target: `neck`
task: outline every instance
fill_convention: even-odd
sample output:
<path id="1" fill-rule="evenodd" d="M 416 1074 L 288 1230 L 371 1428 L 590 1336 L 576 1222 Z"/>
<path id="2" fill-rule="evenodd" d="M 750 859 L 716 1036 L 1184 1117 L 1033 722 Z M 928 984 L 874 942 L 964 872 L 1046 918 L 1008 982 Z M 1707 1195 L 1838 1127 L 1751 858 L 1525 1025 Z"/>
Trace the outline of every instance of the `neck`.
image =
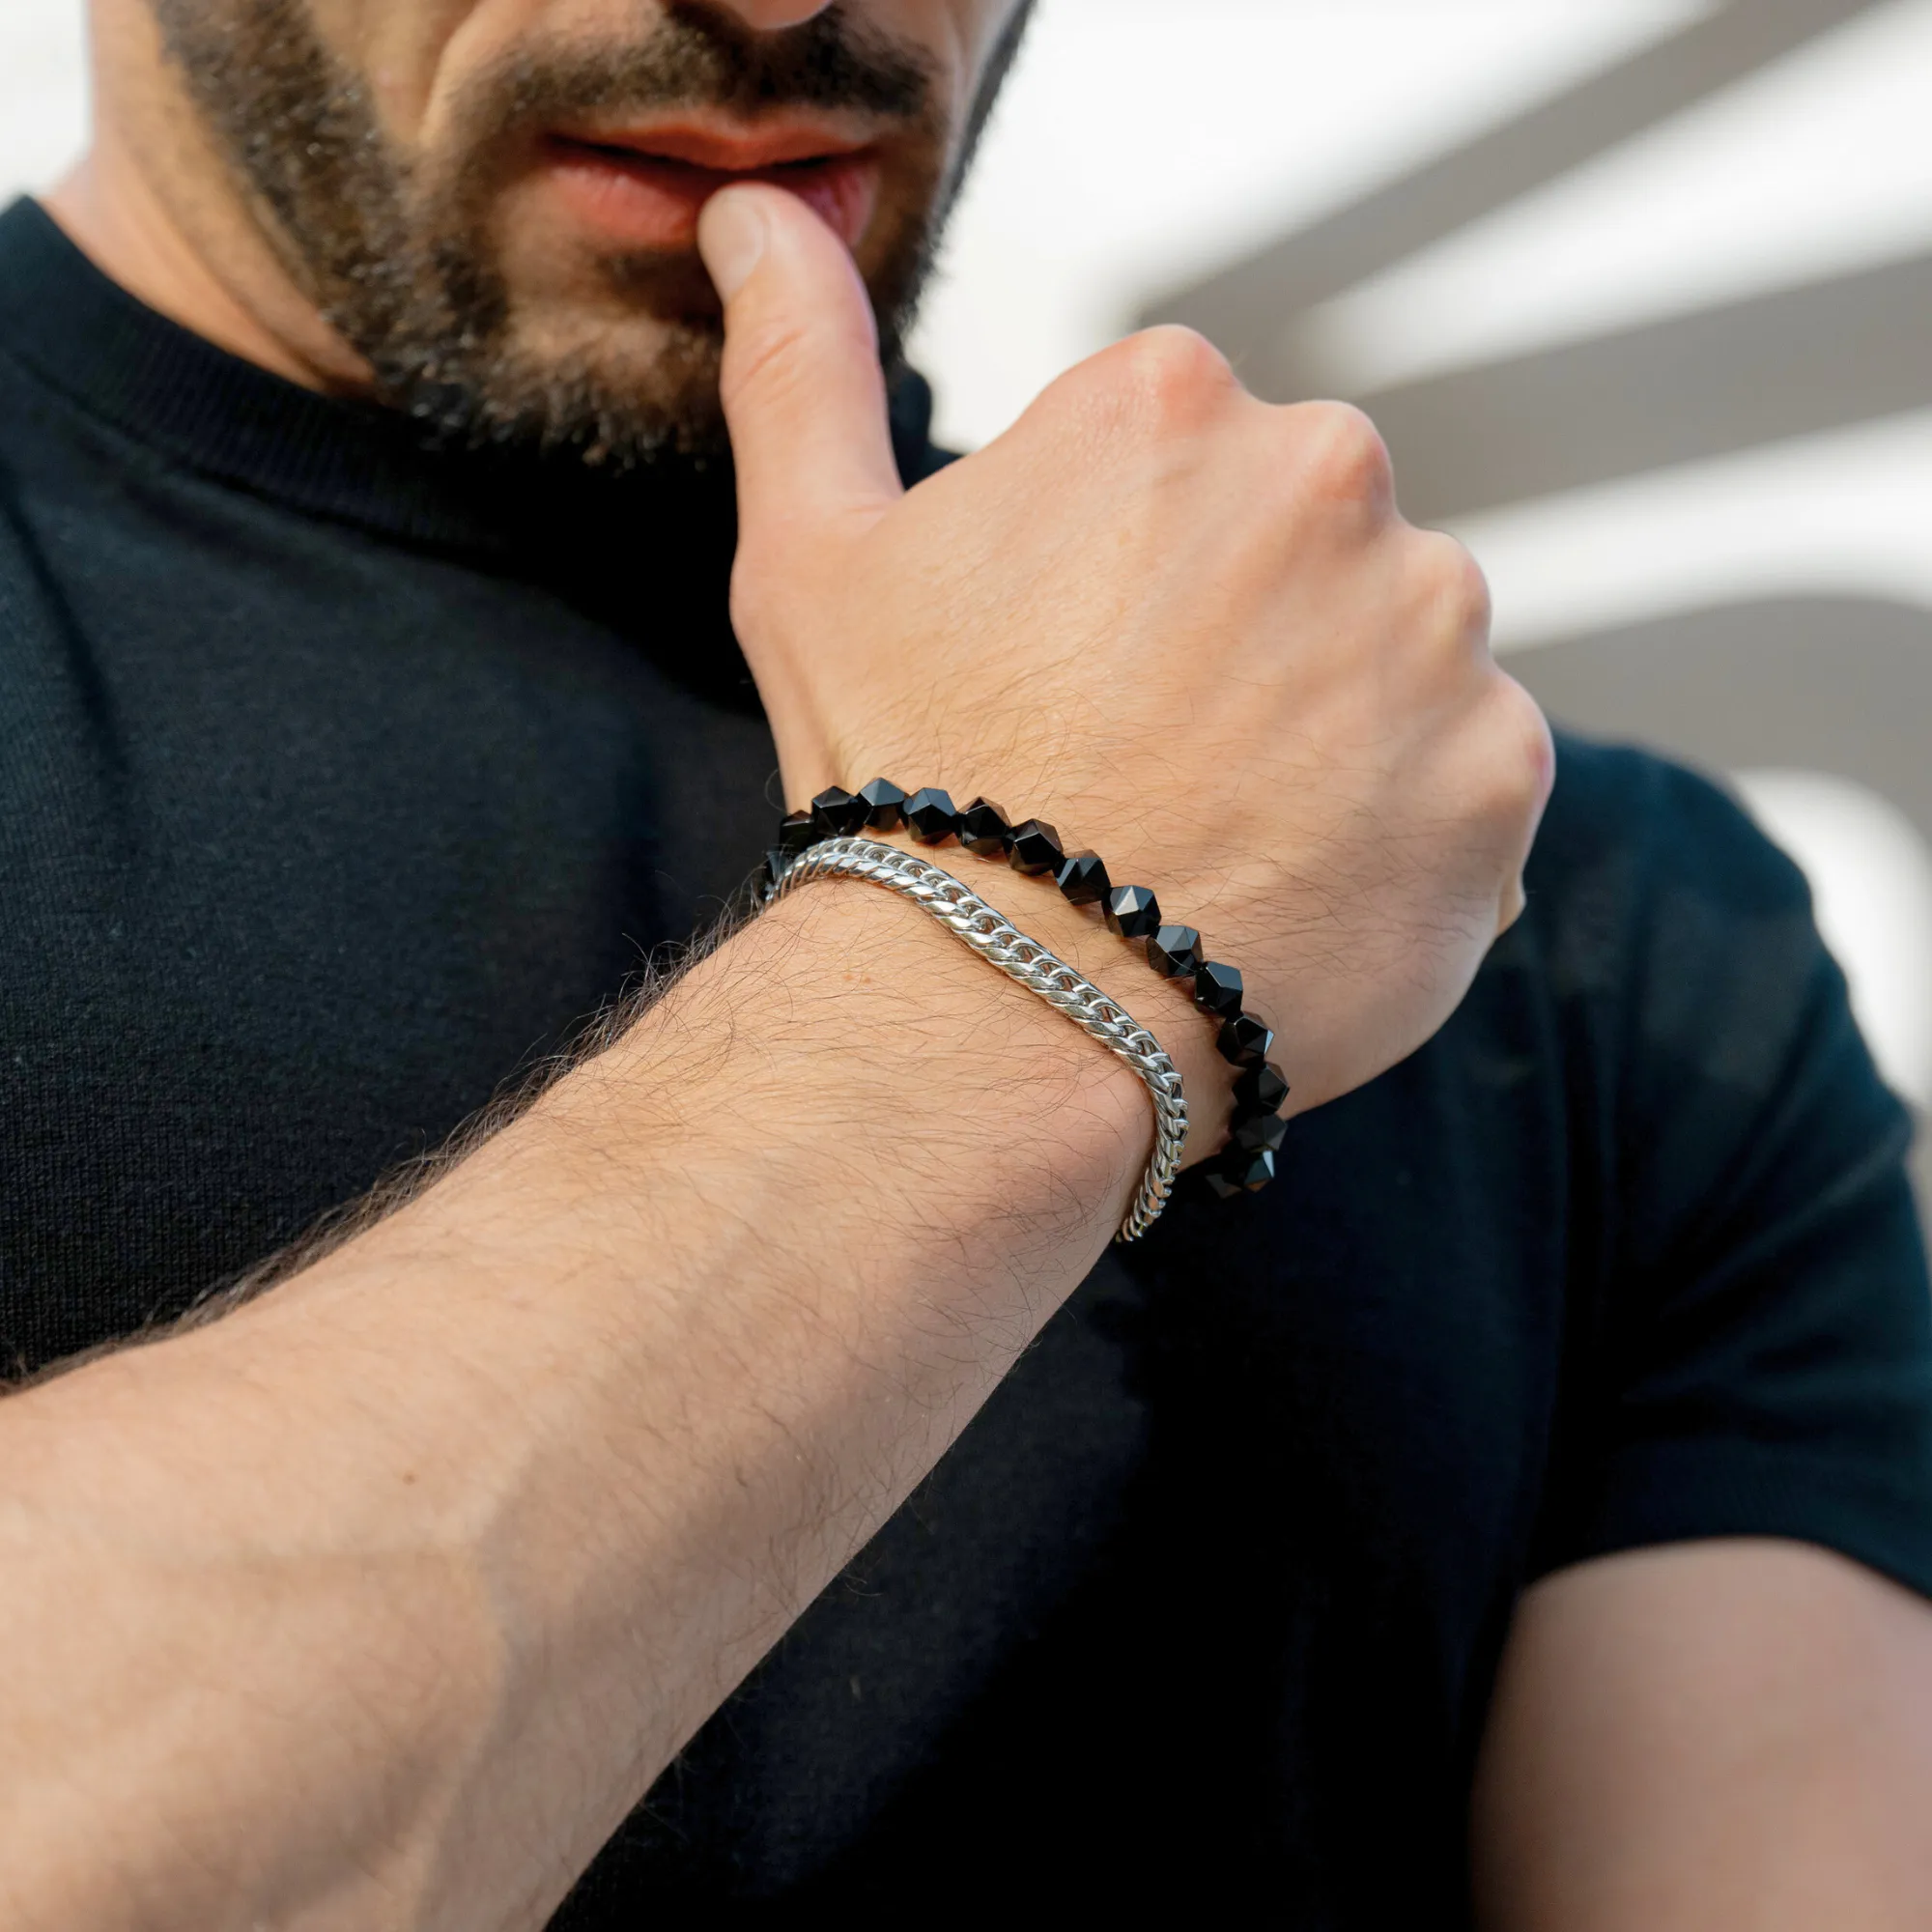
<path id="1" fill-rule="evenodd" d="M 225 350 L 304 387 L 334 394 L 367 394 L 370 372 L 288 274 L 187 106 L 168 84 L 148 11 L 108 4 L 96 7 L 94 58 L 98 130 L 93 148 L 43 202 L 49 213 L 97 267 L 146 304 Z"/>

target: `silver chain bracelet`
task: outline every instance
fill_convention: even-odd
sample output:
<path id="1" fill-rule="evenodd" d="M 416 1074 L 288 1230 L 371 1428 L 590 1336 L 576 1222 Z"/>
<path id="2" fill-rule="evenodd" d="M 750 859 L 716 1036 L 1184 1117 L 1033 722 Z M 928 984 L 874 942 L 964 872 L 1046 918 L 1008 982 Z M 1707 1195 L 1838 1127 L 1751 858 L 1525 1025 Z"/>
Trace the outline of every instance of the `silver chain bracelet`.
<path id="1" fill-rule="evenodd" d="M 1132 1067 L 1149 1090 L 1155 1113 L 1156 1144 L 1132 1207 L 1114 1239 L 1128 1243 L 1145 1234 L 1164 1209 L 1178 1173 L 1187 1131 L 1187 1114 L 1179 1072 L 1154 1037 L 1103 991 L 1024 933 L 950 873 L 918 855 L 876 840 L 850 837 L 824 839 L 790 859 L 762 894 L 767 907 L 801 884 L 819 877 L 843 876 L 881 886 L 912 900 L 1003 973 L 1041 998 Z"/>

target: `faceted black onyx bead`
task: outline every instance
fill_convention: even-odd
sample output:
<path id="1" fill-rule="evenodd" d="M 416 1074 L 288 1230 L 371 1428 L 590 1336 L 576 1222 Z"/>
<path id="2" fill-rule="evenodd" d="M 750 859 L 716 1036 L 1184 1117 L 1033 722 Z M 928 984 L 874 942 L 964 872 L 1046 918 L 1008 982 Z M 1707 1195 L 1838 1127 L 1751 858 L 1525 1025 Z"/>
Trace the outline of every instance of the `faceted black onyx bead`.
<path id="1" fill-rule="evenodd" d="M 1094 851 L 1086 850 L 1068 857 L 1057 872 L 1057 881 L 1064 895 L 1070 903 L 1081 905 L 1098 903 L 1111 892 L 1111 884 L 1104 862 Z"/>
<path id="2" fill-rule="evenodd" d="M 884 778 L 877 778 L 861 787 L 857 795 L 866 807 L 865 826 L 869 829 L 885 831 L 896 829 L 903 821 L 903 810 L 907 796 L 901 788 Z"/>
<path id="3" fill-rule="evenodd" d="M 915 792 L 905 803 L 903 814 L 907 826 L 917 840 L 931 844 L 940 842 L 959 830 L 959 814 L 950 794 L 942 789 L 927 787 Z"/>
<path id="4" fill-rule="evenodd" d="M 1011 836 L 1010 823 L 1001 807 L 983 798 L 975 798 L 960 814 L 958 833 L 960 843 L 968 850 L 980 856 L 996 857 L 1005 855 Z"/>
<path id="5" fill-rule="evenodd" d="M 1196 929 L 1184 925 L 1163 924 L 1149 940 L 1147 954 L 1150 965 L 1164 977 L 1172 979 L 1191 978 L 1202 966 L 1201 936 Z"/>
<path id="6" fill-rule="evenodd" d="M 1143 887 L 1129 885 L 1113 889 L 1103 901 L 1105 921 L 1109 927 L 1123 938 L 1132 939 L 1149 937 L 1158 930 L 1161 923 L 1158 902 L 1151 891 Z"/>
<path id="7" fill-rule="evenodd" d="M 1248 1067 L 1239 1074 L 1233 1087 L 1236 1107 L 1243 1113 L 1271 1115 L 1277 1113 L 1289 1095 L 1290 1084 L 1277 1065 L 1264 1061 L 1261 1065 Z"/>
<path id="8" fill-rule="evenodd" d="M 1273 1032 L 1253 1014 L 1242 1014 L 1223 1023 L 1217 1037 L 1217 1048 L 1223 1057 L 1237 1067 L 1260 1066 L 1273 1044 Z"/>
<path id="9" fill-rule="evenodd" d="M 809 809 L 788 812 L 781 822 L 779 849 L 788 854 L 796 854 L 805 850 L 820 837 L 813 812 Z"/>
<path id="10" fill-rule="evenodd" d="M 1033 817 L 1014 828 L 1011 834 L 1009 850 L 1009 863 L 1016 871 L 1029 876 L 1037 876 L 1050 872 L 1057 874 L 1065 858 L 1057 831 L 1047 822 Z"/>
<path id="11" fill-rule="evenodd" d="M 1208 1173 L 1209 1183 L 1224 1200 L 1239 1192 L 1258 1192 L 1276 1178 L 1276 1160 L 1274 1152 L 1268 1150 L 1252 1151 L 1231 1148 Z"/>
<path id="12" fill-rule="evenodd" d="M 820 838 L 855 836 L 865 825 L 867 809 L 864 801 L 839 787 L 834 786 L 818 794 L 812 801 L 812 814 Z"/>
<path id="13" fill-rule="evenodd" d="M 1240 1012 L 1244 984 L 1239 969 L 1212 961 L 1204 963 L 1195 974 L 1195 1004 L 1205 1011 L 1225 1019 L 1233 1018 Z"/>
<path id="14" fill-rule="evenodd" d="M 1236 1122 L 1233 1136 L 1233 1146 L 1244 1152 L 1267 1151 L 1271 1153 L 1279 1151 L 1285 1138 L 1289 1123 L 1278 1114 L 1264 1114 L 1246 1117 Z"/>

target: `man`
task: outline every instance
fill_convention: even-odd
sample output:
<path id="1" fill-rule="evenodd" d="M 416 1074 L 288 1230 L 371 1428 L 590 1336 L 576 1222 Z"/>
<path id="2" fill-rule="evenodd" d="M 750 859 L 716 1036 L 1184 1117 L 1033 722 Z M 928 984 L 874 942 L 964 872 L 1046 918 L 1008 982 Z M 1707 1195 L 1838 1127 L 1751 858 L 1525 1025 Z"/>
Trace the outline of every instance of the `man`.
<path id="1" fill-rule="evenodd" d="M 1486 657 L 1480 581 L 1455 545 L 1401 524 L 1374 433 L 1345 410 L 1264 408 L 1192 337 L 1157 333 L 1073 370 L 990 449 L 943 468 L 913 379 L 879 379 L 1021 19 L 1009 0 L 567 0 L 354 7 L 345 0 L 98 0 L 96 148 L 56 195 L 0 223 L 0 649 L 5 649 L 2 1324 L 31 1385 L 0 1406 L 0 1639 L 9 1667 L 0 1921 L 10 1926 L 634 1926 L 659 1911 L 1232 1907 L 1301 1925 L 1456 1924 L 1475 1909 L 1497 1927 L 1910 1926 L 1932 1918 L 1932 1342 L 1898 1109 L 1873 1076 L 1792 872 L 1710 788 L 1638 756 L 1567 744 L 1522 898 L 1518 872 L 1549 782 L 1542 721 Z M 903 899 L 851 881 L 809 884 L 624 1005 L 641 956 L 706 924 L 759 860 L 781 807 L 882 772 L 1043 813 L 1202 926 L 1276 1027 L 1296 1110 L 1273 1189 L 1224 1201 L 1190 1179 L 1144 1242 L 1107 1247 L 1154 1143 L 1142 1081 Z M 935 856 L 1151 1029 L 1180 1069 L 1197 1166 L 1226 1138 L 1230 1073 L 1188 998 L 1050 885 L 943 846 Z M 534 1065 L 550 1084 L 433 1150 Z"/>

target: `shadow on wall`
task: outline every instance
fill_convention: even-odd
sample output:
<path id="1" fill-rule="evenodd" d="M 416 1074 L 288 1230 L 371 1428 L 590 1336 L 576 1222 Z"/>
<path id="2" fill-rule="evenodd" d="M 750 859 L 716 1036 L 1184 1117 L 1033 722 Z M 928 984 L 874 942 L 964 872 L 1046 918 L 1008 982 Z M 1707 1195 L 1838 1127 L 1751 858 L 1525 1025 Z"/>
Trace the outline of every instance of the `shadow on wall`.
<path id="1" fill-rule="evenodd" d="M 1733 777 L 1802 863 L 1820 859 L 1795 832 L 1808 794 L 1781 781 L 1807 773 L 1878 796 L 1867 825 L 1899 824 L 1906 868 L 1877 867 L 1838 890 L 1810 864 L 1822 923 L 1847 968 L 1868 1035 L 1891 1082 L 1916 1104 L 1922 1124 L 1915 1164 L 1922 1207 L 1932 1201 L 1932 611 L 1873 596 L 1774 599 L 1677 613 L 1634 626 L 1546 642 L 1511 656 L 1509 666 L 1551 714 L 1590 733 L 1635 740 Z M 1932 259 L 1922 257 L 1351 397 L 1374 416 L 1393 450 L 1406 511 L 1425 524 L 1921 408 L 1932 401 Z M 1329 388 L 1302 350 L 1309 312 L 1370 276 L 1872 9 L 1877 0 L 1737 0 L 1674 36 L 1207 280 L 1155 302 L 1141 321 L 1187 323 L 1219 344 L 1258 394 L 1281 401 Z M 1891 920 L 1833 914 L 1861 891 L 1924 899 Z"/>

